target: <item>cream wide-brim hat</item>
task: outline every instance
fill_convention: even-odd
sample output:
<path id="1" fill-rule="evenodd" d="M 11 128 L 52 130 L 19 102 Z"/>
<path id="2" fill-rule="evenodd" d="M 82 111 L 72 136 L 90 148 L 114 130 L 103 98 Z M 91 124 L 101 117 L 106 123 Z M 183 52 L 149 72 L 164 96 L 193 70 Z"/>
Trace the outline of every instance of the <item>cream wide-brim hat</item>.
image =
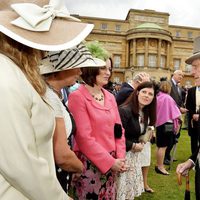
<path id="1" fill-rule="evenodd" d="M 84 44 L 80 43 L 80 44 L 72 48 L 60 51 L 51 51 L 47 52 L 47 54 L 41 61 L 41 65 L 39 66 L 41 75 L 53 73 L 77 68 L 94 67 L 102 67 L 106 66 L 106 64 L 103 60 L 93 57 L 91 53 L 88 49 Z"/>
<path id="2" fill-rule="evenodd" d="M 50 2 L 47 0 L 7 0 L 0 0 L 0 32 L 15 40 L 20 43 L 33 48 L 46 51 L 56 51 L 70 48 L 78 44 L 85 39 L 92 30 L 94 25 L 90 24 L 73 21 L 66 19 L 58 17 L 54 18 L 49 31 L 41 32 L 30 31 L 11 24 L 11 22 L 20 16 L 10 7 L 11 4 L 20 3 L 33 3 L 42 7 L 43 6 L 48 4 Z"/>
<path id="3" fill-rule="evenodd" d="M 185 63 L 188 64 L 192 64 L 193 61 L 197 59 L 200 59 L 200 37 L 196 37 L 194 40 L 193 55 L 186 59 Z"/>

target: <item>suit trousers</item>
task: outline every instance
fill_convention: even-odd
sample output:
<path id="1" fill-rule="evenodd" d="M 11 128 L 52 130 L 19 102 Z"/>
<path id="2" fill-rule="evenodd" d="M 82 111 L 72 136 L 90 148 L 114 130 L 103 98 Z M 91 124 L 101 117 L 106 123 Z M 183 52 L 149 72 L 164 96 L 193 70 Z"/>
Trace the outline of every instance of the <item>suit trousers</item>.
<path id="1" fill-rule="evenodd" d="M 195 188 L 196 200 L 200 200 L 200 169 L 199 162 L 197 159 L 196 166 L 195 170 L 196 168 L 195 179 Z"/>

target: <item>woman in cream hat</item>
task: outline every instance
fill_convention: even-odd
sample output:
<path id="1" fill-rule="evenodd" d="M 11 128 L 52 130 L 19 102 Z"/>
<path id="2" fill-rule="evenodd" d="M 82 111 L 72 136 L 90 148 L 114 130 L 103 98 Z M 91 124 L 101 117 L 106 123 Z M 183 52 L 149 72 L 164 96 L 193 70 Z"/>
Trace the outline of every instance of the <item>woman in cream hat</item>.
<path id="1" fill-rule="evenodd" d="M 3 200 L 63 200 L 70 199 L 62 189 L 56 178 L 52 141 L 53 137 L 55 119 L 52 107 L 47 102 L 43 96 L 46 90 L 46 86 L 39 73 L 38 64 L 43 55 L 42 50 L 53 50 L 55 51 L 69 48 L 79 43 L 88 35 L 92 28 L 92 25 L 74 21 L 75 19 L 71 17 L 64 6 L 64 1 L 46 1 L 28 0 L 30 1 L 0 0 L 0 61 L 1 65 L 0 82 L 0 89 L 1 93 L 0 104 L 1 115 L 0 116 L 0 155 L 0 199 Z"/>
<path id="2" fill-rule="evenodd" d="M 42 63 L 40 66 L 40 72 L 43 76 L 47 84 L 47 88 L 45 96 L 49 101 L 55 112 L 56 122 L 56 126 L 53 139 L 54 149 L 55 163 L 56 161 L 57 176 L 59 181 L 66 192 L 68 191 L 69 176 L 68 172 L 76 173 L 76 178 L 83 170 L 83 165 L 72 150 L 70 150 L 70 147 L 67 142 L 71 143 L 71 137 L 76 130 L 76 126 L 75 122 L 64 101 L 62 92 L 62 88 L 73 85 L 75 84 L 81 73 L 80 68 L 87 67 L 102 67 L 106 65 L 105 62 L 97 58 L 93 58 L 91 54 L 87 48 L 83 44 L 79 44 L 73 48 L 61 51 L 48 52 L 46 56 L 42 59 Z"/>

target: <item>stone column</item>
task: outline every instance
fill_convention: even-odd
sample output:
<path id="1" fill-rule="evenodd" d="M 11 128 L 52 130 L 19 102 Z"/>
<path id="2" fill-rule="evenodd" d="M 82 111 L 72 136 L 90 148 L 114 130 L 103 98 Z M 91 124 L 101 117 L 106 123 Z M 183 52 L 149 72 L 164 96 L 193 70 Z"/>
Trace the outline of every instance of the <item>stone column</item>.
<path id="1" fill-rule="evenodd" d="M 130 60 L 130 42 L 131 42 L 133 41 L 128 41 L 126 44 L 126 55 L 125 53 L 126 57 L 125 60 L 126 58 L 125 63 L 125 67 L 129 67 L 130 62 L 129 58 Z"/>
<path id="2" fill-rule="evenodd" d="M 157 64 L 157 68 L 160 68 L 161 66 L 161 39 L 158 39 L 158 48 L 157 52 L 158 50 L 157 57 L 158 55 Z"/>
<path id="3" fill-rule="evenodd" d="M 170 44 L 168 41 L 167 46 L 167 53 L 166 60 L 166 64 L 165 68 L 170 69 Z"/>
<path id="4" fill-rule="evenodd" d="M 132 44 L 133 48 L 132 55 L 133 62 L 132 62 L 134 67 L 135 67 L 137 62 L 136 61 L 137 57 L 136 56 L 136 39 L 133 39 L 132 43 L 133 41 L 133 46 Z"/>
<path id="5" fill-rule="evenodd" d="M 148 38 L 145 38 L 145 50 L 144 63 L 144 67 L 147 67 L 148 65 L 148 42 L 149 44 Z"/>

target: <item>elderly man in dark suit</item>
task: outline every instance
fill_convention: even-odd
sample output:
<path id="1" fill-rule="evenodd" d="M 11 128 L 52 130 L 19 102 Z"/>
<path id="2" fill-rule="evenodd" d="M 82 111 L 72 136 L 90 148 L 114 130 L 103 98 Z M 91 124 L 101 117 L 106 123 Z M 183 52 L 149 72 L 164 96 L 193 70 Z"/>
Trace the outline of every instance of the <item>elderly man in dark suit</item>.
<path id="1" fill-rule="evenodd" d="M 184 75 L 182 71 L 180 70 L 176 70 L 173 74 L 171 80 L 172 87 L 171 92 L 170 94 L 173 99 L 174 99 L 180 110 L 180 111 L 182 114 L 186 112 L 188 110 L 184 108 L 184 103 L 182 95 L 182 88 L 179 87 L 179 85 L 182 80 Z"/>
<path id="2" fill-rule="evenodd" d="M 199 152 L 200 147 L 200 145 L 197 150 L 186 162 L 182 163 L 177 166 L 176 172 L 181 174 L 182 175 L 187 175 L 189 169 L 190 170 L 194 165 L 196 170 L 195 179 L 195 183 L 196 199 L 199 200 L 200 198 L 200 150 Z M 186 63 L 192 65 L 192 70 L 191 72 L 194 77 L 194 78 L 196 85 L 199 85 L 200 83 L 200 37 L 197 37 L 194 41 L 194 54 L 186 60 Z M 197 127 L 198 135 L 200 132 L 200 118 L 199 116 L 197 120 L 198 122 L 198 129 Z"/>
<path id="3" fill-rule="evenodd" d="M 187 110 L 188 109 L 184 108 L 184 100 L 182 96 L 182 88 L 178 86 L 182 80 L 184 75 L 182 71 L 180 70 L 175 70 L 171 78 L 172 89 L 171 90 L 170 96 L 174 99 L 176 103 L 179 108 L 180 112 L 183 114 L 187 112 Z M 172 149 L 174 144 L 177 142 L 180 135 L 180 131 L 176 136 L 175 134 L 173 139 L 168 146 L 166 150 L 165 156 L 164 163 L 165 164 L 169 165 L 170 163 L 171 158 L 170 153 Z"/>

